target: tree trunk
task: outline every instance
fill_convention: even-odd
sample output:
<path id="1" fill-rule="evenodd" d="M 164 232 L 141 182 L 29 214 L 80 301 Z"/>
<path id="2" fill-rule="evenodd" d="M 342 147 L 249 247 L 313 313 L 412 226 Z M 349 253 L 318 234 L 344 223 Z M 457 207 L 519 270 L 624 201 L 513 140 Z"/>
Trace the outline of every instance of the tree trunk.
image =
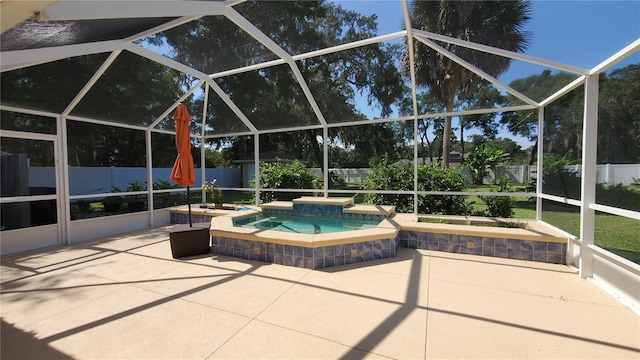
<path id="1" fill-rule="evenodd" d="M 239 153 L 240 158 L 244 158 L 248 157 L 248 152 L 247 139 L 245 136 L 241 136 L 239 137 L 238 138 L 239 145 L 240 151 L 239 149 L 240 155 Z"/>
<path id="2" fill-rule="evenodd" d="M 536 139 L 536 141 L 533 146 L 530 154 L 528 166 L 532 166 L 536 160 L 536 157 L 538 145 L 538 139 Z"/>
<path id="3" fill-rule="evenodd" d="M 428 125 L 427 127 L 425 123 L 424 129 L 426 130 L 422 132 L 420 134 L 420 140 L 422 148 L 423 153 L 422 157 L 423 161 L 424 164 L 427 153 L 428 150 L 431 157 L 431 153 L 430 144 L 428 138 L 427 131 Z M 426 120 L 422 119 L 418 121 L 425 121 L 426 123 Z M 425 140 L 427 144 L 427 146 L 425 146 L 425 145 Z M 432 158 L 431 161 L 432 163 Z"/>
<path id="4" fill-rule="evenodd" d="M 461 157 L 460 155 L 461 160 L 461 164 L 464 164 L 464 155 L 465 151 L 464 138 L 464 125 L 461 119 L 460 120 L 460 137 L 461 153 Z"/>
<path id="5" fill-rule="evenodd" d="M 319 165 L 321 173 L 324 173 L 324 166 L 325 168 L 323 152 L 321 149 L 321 144 L 317 143 L 315 131 L 311 129 L 306 131 L 308 137 L 309 145 L 315 158 Z M 323 139 L 323 141 L 328 141 L 328 139 Z"/>
<path id="6" fill-rule="evenodd" d="M 427 144 L 429 153 L 430 160 L 430 164 L 433 164 L 434 161 L 433 156 L 433 148 L 427 136 L 426 138 L 425 136 Z"/>
<path id="7" fill-rule="evenodd" d="M 452 116 L 446 116 L 445 121 L 443 135 L 443 147 L 442 166 L 445 168 L 449 168 L 450 164 L 450 142 L 452 123 Z M 446 110 L 447 113 L 452 112 L 454 107 L 454 96 L 451 96 L 450 99 L 447 99 Z"/>

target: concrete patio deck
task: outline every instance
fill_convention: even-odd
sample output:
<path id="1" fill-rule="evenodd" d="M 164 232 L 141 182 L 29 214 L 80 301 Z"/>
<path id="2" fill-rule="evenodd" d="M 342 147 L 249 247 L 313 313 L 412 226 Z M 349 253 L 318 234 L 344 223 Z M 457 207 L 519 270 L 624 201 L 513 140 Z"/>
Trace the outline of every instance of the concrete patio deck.
<path id="1" fill-rule="evenodd" d="M 310 270 L 212 255 L 175 260 L 171 256 L 168 227 L 163 227 L 2 259 L 0 310 L 1 318 L 1 359 L 220 359 L 239 358 L 316 359 L 549 358 L 583 358 L 640 359 L 640 317 L 590 282 L 582 280 L 568 266 L 401 248 L 396 258 L 318 270 Z"/>

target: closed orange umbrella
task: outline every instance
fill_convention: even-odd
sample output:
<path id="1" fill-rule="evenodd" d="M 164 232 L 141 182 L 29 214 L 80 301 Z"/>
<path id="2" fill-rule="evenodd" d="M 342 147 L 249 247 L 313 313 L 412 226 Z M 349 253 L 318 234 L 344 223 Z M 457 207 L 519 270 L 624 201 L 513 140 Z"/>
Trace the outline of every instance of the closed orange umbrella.
<path id="1" fill-rule="evenodd" d="M 172 118 L 176 123 L 176 149 L 178 153 L 170 176 L 170 180 L 176 183 L 187 187 L 187 191 L 189 215 L 189 223 L 192 227 L 190 196 L 190 186 L 194 185 L 194 166 L 191 151 L 190 132 L 189 125 L 191 118 L 185 105 L 179 104 Z"/>

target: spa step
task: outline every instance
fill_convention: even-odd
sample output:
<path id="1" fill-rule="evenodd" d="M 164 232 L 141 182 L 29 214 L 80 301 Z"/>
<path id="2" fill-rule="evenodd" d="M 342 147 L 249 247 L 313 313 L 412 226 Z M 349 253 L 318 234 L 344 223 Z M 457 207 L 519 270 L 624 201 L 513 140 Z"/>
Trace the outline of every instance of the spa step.
<path id="1" fill-rule="evenodd" d="M 328 198 L 320 197 L 300 197 L 291 201 L 295 204 L 301 204 L 324 205 L 333 205 L 347 207 L 353 205 L 353 198 L 349 197 L 326 197 Z"/>
<path id="2" fill-rule="evenodd" d="M 358 214 L 377 215 L 381 215 L 390 216 L 395 211 L 395 206 L 383 205 L 369 205 L 357 204 L 343 209 L 343 213 L 348 214 L 354 213 Z"/>
<path id="3" fill-rule="evenodd" d="M 293 203 L 289 201 L 276 201 L 267 203 L 260 205 L 260 208 L 265 209 L 289 210 L 293 210 Z"/>

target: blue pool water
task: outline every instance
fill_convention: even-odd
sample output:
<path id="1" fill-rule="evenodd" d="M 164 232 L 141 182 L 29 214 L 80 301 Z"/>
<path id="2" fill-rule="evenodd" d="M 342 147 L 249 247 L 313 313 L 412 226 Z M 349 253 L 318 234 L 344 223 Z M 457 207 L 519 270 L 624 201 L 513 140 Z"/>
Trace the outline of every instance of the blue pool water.
<path id="1" fill-rule="evenodd" d="M 252 228 L 266 230 L 272 230 L 297 233 L 310 234 L 328 233 L 375 228 L 381 221 L 363 220 L 339 219 L 327 218 L 312 216 L 275 216 L 255 215 L 238 219 L 234 219 L 233 224 L 237 227 Z"/>

